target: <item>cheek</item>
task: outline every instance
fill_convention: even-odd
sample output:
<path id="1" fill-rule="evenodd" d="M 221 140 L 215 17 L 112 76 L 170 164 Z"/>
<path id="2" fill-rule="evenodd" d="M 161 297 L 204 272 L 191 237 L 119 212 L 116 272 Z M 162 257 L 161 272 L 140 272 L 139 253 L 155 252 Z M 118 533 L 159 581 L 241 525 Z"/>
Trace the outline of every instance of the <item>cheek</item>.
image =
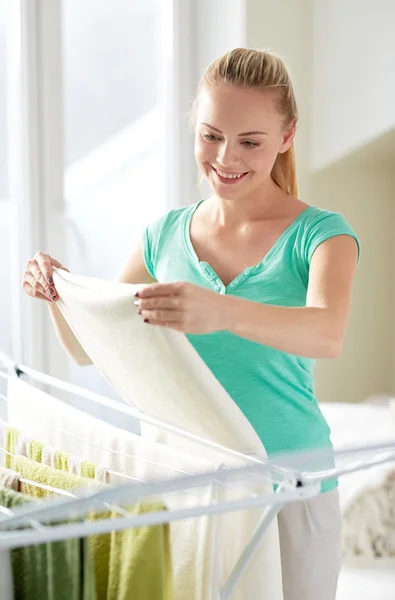
<path id="1" fill-rule="evenodd" d="M 205 161 L 213 154 L 212 147 L 208 144 L 199 139 L 195 140 L 195 150 L 194 148 L 195 156 L 197 162 L 203 162 Z"/>
<path id="2" fill-rule="evenodd" d="M 278 152 L 268 147 L 263 149 L 258 152 L 254 153 L 253 152 L 248 156 L 245 159 L 246 164 L 249 168 L 257 173 L 261 173 L 265 175 L 270 174 L 274 164 Z"/>

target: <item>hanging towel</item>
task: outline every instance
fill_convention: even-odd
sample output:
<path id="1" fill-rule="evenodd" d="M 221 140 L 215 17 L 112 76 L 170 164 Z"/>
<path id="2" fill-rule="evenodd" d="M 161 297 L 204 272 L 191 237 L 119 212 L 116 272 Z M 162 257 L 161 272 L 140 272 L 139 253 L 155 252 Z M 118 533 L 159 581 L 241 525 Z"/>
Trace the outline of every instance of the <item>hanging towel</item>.
<path id="1" fill-rule="evenodd" d="M 10 448 L 9 452 L 25 457 L 40 463 L 71 474 L 96 480 L 105 483 L 107 480 L 107 468 L 87 460 L 83 460 L 66 452 L 60 451 L 35 439 L 28 437 L 25 433 L 14 427 L 8 426 L 5 427 L 6 445 Z"/>
<path id="2" fill-rule="evenodd" d="M 255 454 L 266 459 L 266 452 L 256 432 L 243 414 L 183 334 L 167 328 L 148 327 L 143 323 L 134 306 L 134 297 L 139 286 L 110 282 L 78 276 L 56 269 L 54 273 L 54 280 L 60 298 L 58 306 L 83 347 L 94 363 L 124 401 L 137 407 L 145 413 L 167 421 L 229 448 L 247 454 Z M 282 600 L 282 579 L 277 520 L 269 527 L 232 599 Z M 225 583 L 258 523 L 263 511 L 239 511 L 220 518 L 223 534 L 221 539 L 222 547 L 220 551 L 223 567 L 221 583 Z M 198 452 L 215 466 L 237 466 L 241 461 L 216 454 L 208 447 L 197 446 L 169 433 L 166 440 L 174 447 L 187 452 Z M 216 559 L 208 555 L 197 576 L 200 581 L 206 577 L 208 564 Z M 273 489 L 269 483 L 262 483 L 254 489 L 259 493 L 272 493 Z M 211 589 L 212 594 L 218 594 L 219 590 Z"/>
<path id="3" fill-rule="evenodd" d="M 8 468 L 4 467 L 0 467 L 0 486 L 16 491 L 18 491 L 20 474 Z"/>
<path id="4" fill-rule="evenodd" d="M 117 600 L 123 598 L 135 597 L 138 584 L 146 581 L 147 589 L 156 592 L 151 596 L 140 595 L 141 600 L 171 600 L 171 573 L 170 548 L 167 525 L 160 526 L 125 530 L 108 534 L 95 535 L 88 538 L 90 554 L 94 563 L 97 600 Z M 12 462 L 25 478 L 63 489 L 76 489 L 87 483 L 84 479 L 41 465 L 23 457 L 16 457 Z M 96 473 L 96 465 L 90 461 L 82 461 L 81 466 L 81 475 L 94 480 Z M 113 518 L 118 516 L 115 510 L 89 514 L 90 520 Z M 41 497 L 49 495 L 47 491 L 23 484 L 24 488 L 31 494 Z M 6 438 L 15 444 L 19 433 L 17 429 L 9 427 Z M 67 453 L 57 453 L 67 459 L 58 462 L 59 470 L 63 465 L 64 471 L 68 469 Z M 146 510 L 143 505 L 139 504 L 131 509 L 133 515 Z M 42 444 L 34 439 L 37 456 L 42 456 Z M 162 585 L 153 586 L 151 581 L 159 572 Z M 146 565 L 138 578 L 134 564 Z M 115 586 L 115 578 L 119 582 Z M 99 483 L 92 482 L 96 487 Z M 157 505 L 163 509 L 164 505 Z"/>
<path id="5" fill-rule="evenodd" d="M 22 434 L 23 435 L 18 435 L 17 442 L 15 446 L 15 454 L 17 454 L 28 457 L 30 456 L 30 445 L 32 441 L 31 438 Z"/>
<path id="6" fill-rule="evenodd" d="M 75 476 L 57 469 L 40 464 L 30 459 L 20 456 L 9 457 L 10 464 L 20 473 L 23 478 L 37 483 L 68 491 L 72 491 L 90 485 L 99 488 L 99 484 L 88 479 Z M 90 554 L 93 562 L 95 575 L 97 598 L 101 600 L 106 600 L 108 585 L 110 542 L 110 534 L 89 536 L 88 541 Z M 30 496 L 41 498 L 52 496 L 54 492 L 23 482 L 20 486 L 20 491 Z M 10 427 L 6 432 L 6 439 L 11 445 L 6 448 L 10 453 L 17 442 L 18 430 Z M 112 513 L 106 512 L 92 513 L 88 516 L 92 520 L 96 519 L 109 518 Z"/>
<path id="7" fill-rule="evenodd" d="M 11 557 L 14 585 L 15 589 L 14 596 L 16 600 L 82 600 L 96 600 L 95 584 L 92 570 L 89 563 L 89 558 L 84 549 L 84 542 L 75 538 L 58 542 L 51 542 L 14 549 L 11 552 Z M 14 491 L 0 488 L 0 505 L 11 509 L 33 500 L 29 497 Z"/>
<path id="8" fill-rule="evenodd" d="M 109 469 L 139 480 L 155 480 L 187 473 L 200 473 L 213 469 L 212 464 L 194 454 L 189 455 L 164 445 L 150 442 L 139 436 L 114 427 L 102 421 L 85 414 L 19 379 L 14 378 L 9 387 L 9 421 L 27 434 L 66 451 L 73 451 L 84 458 L 107 465 Z M 174 591 L 176 600 L 211 600 L 211 590 L 217 588 L 213 584 L 220 553 L 216 551 L 220 539 L 218 530 L 222 519 L 203 516 L 196 519 L 185 519 L 169 523 L 173 566 Z M 163 502 L 169 510 L 194 507 L 198 503 L 208 504 L 217 497 L 217 492 L 211 485 L 195 490 L 173 493 L 164 497 Z M 121 484 L 126 480 L 111 474 L 108 483 Z M 72 430 L 76 437 L 69 435 Z M 236 539 L 241 539 L 238 533 Z"/>
<path id="9" fill-rule="evenodd" d="M 72 491 L 89 486 L 93 488 L 100 489 L 101 485 L 86 478 L 78 477 L 36 462 L 28 458 L 17 456 L 14 458 L 10 458 L 12 467 L 16 471 L 25 479 L 30 481 L 66 491 Z M 44 498 L 54 495 L 49 491 L 38 487 L 28 483 L 20 483 L 20 491 L 30 496 L 38 498 Z"/>
<path id="10" fill-rule="evenodd" d="M 108 600 L 153 600 L 158 599 L 173 600 L 173 588 L 169 533 L 169 526 L 146 526 L 134 529 L 130 529 L 126 532 L 112 532 L 111 539 L 110 566 Z M 147 505 L 139 502 L 130 512 L 135 515 L 153 511 L 164 510 L 164 506 L 160 504 Z"/>

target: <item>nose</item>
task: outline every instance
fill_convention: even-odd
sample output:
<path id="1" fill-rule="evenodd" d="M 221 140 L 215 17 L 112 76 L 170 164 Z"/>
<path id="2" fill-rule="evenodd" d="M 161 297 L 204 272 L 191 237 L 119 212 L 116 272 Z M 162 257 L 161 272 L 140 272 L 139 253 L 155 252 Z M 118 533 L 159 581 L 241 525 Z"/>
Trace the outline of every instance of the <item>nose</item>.
<path id="1" fill-rule="evenodd" d="M 217 162 L 224 167 L 240 163 L 240 158 L 235 145 L 225 141 L 218 147 Z"/>

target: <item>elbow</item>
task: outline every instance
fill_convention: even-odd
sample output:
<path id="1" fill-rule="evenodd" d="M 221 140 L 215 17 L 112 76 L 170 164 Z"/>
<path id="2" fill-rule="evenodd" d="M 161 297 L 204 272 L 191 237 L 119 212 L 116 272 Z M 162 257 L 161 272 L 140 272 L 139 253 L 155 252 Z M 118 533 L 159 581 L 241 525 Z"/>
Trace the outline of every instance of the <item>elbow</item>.
<path id="1" fill-rule="evenodd" d="M 328 351 L 327 356 L 326 358 L 333 359 L 339 358 L 341 356 L 343 349 L 343 345 L 341 342 L 337 342 L 328 347 Z"/>
<path id="2" fill-rule="evenodd" d="M 332 336 L 326 338 L 324 344 L 321 345 L 320 352 L 320 358 L 331 359 L 335 359 L 341 356 L 343 349 L 343 339 L 335 337 L 334 339 Z"/>

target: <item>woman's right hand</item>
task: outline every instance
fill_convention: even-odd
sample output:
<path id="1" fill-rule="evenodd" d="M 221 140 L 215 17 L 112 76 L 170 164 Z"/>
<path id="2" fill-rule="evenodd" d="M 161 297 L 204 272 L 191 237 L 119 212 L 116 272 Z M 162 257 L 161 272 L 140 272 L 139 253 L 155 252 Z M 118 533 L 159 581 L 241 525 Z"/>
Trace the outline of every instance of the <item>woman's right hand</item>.
<path id="1" fill-rule="evenodd" d="M 67 271 L 69 271 L 55 259 L 48 255 L 42 252 L 37 252 L 35 256 L 26 262 L 26 269 L 23 275 L 22 287 L 26 294 L 32 297 L 44 300 L 48 302 L 56 302 L 59 298 L 55 288 L 52 276 L 53 274 L 53 267 L 61 268 Z"/>

